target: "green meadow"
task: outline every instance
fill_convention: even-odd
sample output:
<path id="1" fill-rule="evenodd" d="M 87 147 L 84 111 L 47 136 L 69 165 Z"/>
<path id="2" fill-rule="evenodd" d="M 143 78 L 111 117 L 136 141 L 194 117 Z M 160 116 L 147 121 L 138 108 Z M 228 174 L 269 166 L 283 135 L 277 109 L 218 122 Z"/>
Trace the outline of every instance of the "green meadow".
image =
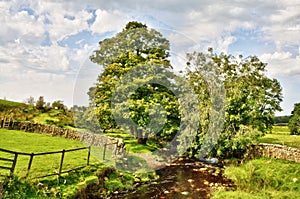
<path id="1" fill-rule="evenodd" d="M 259 142 L 263 143 L 267 143 L 285 145 L 291 147 L 300 148 L 300 136 L 294 135 L 290 135 L 290 130 L 289 132 L 288 126 L 273 126 L 273 130 L 272 133 L 266 135 L 260 138 Z"/>
<path id="2" fill-rule="evenodd" d="M 60 137 L 53 137 L 49 135 L 23 132 L 14 130 L 0 129 L 0 144 L 1 148 L 17 152 L 32 153 L 50 152 L 55 151 L 59 151 L 84 147 L 82 142 L 70 140 Z M 60 163 L 61 153 L 57 154 L 52 154 L 48 155 L 36 156 L 33 159 L 32 166 L 30 171 L 31 177 L 40 176 L 46 175 L 50 173 L 57 173 Z M 64 163 L 63 166 L 63 170 L 68 170 L 82 166 L 87 165 L 87 158 L 88 150 L 78 150 L 80 151 L 69 152 L 65 153 Z M 17 161 L 15 172 L 15 176 L 16 175 L 23 178 L 26 174 L 30 156 L 24 155 L 19 155 Z M 2 152 L 0 152 L 0 156 L 6 158 L 12 159 L 14 155 Z M 92 155 L 89 162 L 93 164 L 98 162 Z M 1 164 L 5 164 L 9 166 L 6 162 Z"/>

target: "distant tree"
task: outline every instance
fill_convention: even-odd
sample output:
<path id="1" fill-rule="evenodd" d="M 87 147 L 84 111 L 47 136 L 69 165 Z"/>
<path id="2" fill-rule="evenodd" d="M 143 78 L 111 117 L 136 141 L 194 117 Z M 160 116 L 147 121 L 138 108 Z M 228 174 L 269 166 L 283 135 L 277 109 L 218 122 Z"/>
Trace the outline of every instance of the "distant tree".
<path id="1" fill-rule="evenodd" d="M 26 98 L 26 103 L 30 105 L 34 106 L 35 101 L 34 98 L 35 97 L 30 96 L 27 100 Z"/>
<path id="2" fill-rule="evenodd" d="M 288 123 L 288 126 L 290 130 L 290 134 L 293 135 L 300 135 L 300 103 L 295 103 L 294 106 L 294 108 L 292 112 L 291 111 L 291 116 Z"/>
<path id="3" fill-rule="evenodd" d="M 275 124 L 288 124 L 290 116 L 275 116 L 274 121 Z"/>
<path id="4" fill-rule="evenodd" d="M 64 105 L 62 100 L 56 100 L 58 101 L 54 101 L 52 104 L 52 108 L 59 110 L 61 110 L 65 111 L 67 109 L 65 105 Z"/>
<path id="5" fill-rule="evenodd" d="M 42 96 L 40 96 L 38 100 L 36 102 L 36 108 L 39 110 L 44 110 L 45 108 L 45 104 L 46 104 L 44 100 L 44 97 Z"/>

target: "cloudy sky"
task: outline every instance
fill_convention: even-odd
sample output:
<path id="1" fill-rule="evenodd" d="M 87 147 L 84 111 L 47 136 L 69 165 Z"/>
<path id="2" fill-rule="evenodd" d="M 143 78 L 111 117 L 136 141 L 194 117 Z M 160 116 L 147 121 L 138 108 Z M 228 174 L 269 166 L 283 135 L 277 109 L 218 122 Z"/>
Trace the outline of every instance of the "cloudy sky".
<path id="1" fill-rule="evenodd" d="M 86 90 L 92 86 L 101 70 L 101 67 L 90 63 L 88 58 L 97 46 L 99 41 L 112 36 L 117 32 L 121 31 L 127 22 L 132 20 L 140 21 L 161 32 L 170 40 L 172 57 L 176 57 L 178 67 L 184 67 L 184 52 L 195 50 L 205 50 L 209 47 L 213 47 L 217 52 L 224 52 L 232 54 L 257 55 L 263 61 L 268 63 L 267 72 L 268 76 L 279 80 L 283 88 L 284 100 L 282 104 L 284 111 L 276 114 L 281 115 L 290 114 L 294 103 L 300 102 L 299 90 L 300 82 L 300 0 L 249 1 L 239 0 L 230 1 L 190 0 L 172 0 L 167 1 L 151 0 L 119 0 L 109 1 L 105 0 L 89 1 L 77 0 L 71 1 L 23 0 L 12 0 L 6 1 L 0 0 L 0 25 L 0 98 L 5 98 L 9 100 L 24 101 L 31 95 L 36 99 L 40 96 L 44 96 L 46 101 L 63 100 L 69 107 L 74 104 L 81 104 L 87 102 Z"/>

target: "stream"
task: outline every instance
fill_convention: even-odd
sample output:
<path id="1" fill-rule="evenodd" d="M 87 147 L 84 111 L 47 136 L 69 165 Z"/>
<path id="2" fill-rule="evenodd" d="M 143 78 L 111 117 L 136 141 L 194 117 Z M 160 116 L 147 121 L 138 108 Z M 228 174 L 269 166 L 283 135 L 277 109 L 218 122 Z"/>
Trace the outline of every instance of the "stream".
<path id="1" fill-rule="evenodd" d="M 186 161 L 178 161 L 162 169 L 157 171 L 157 173 L 160 177 L 158 181 L 148 184 L 140 186 L 139 188 L 133 191 L 123 194 L 119 194 L 112 197 L 112 198 L 125 199 L 168 199 L 166 198 L 175 199 L 206 199 L 211 197 L 211 190 L 220 188 L 225 189 L 234 189 L 234 186 L 232 182 L 222 176 L 223 168 L 202 163 L 203 162 L 190 161 L 192 160 Z"/>

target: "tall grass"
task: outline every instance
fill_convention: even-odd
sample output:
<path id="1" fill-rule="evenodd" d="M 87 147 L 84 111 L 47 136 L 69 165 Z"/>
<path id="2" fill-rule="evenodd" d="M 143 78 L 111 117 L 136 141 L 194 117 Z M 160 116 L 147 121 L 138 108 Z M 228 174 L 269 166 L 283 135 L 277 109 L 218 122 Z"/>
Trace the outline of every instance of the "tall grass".
<path id="1" fill-rule="evenodd" d="M 214 199 L 223 198 L 267 198 L 289 198 L 291 199 L 300 198 L 300 163 L 290 162 L 290 161 L 274 159 L 261 158 L 259 159 L 251 160 L 244 164 L 239 166 L 233 165 L 225 169 L 225 173 L 226 177 L 232 179 L 237 186 L 237 191 L 219 191 L 214 194 Z"/>

